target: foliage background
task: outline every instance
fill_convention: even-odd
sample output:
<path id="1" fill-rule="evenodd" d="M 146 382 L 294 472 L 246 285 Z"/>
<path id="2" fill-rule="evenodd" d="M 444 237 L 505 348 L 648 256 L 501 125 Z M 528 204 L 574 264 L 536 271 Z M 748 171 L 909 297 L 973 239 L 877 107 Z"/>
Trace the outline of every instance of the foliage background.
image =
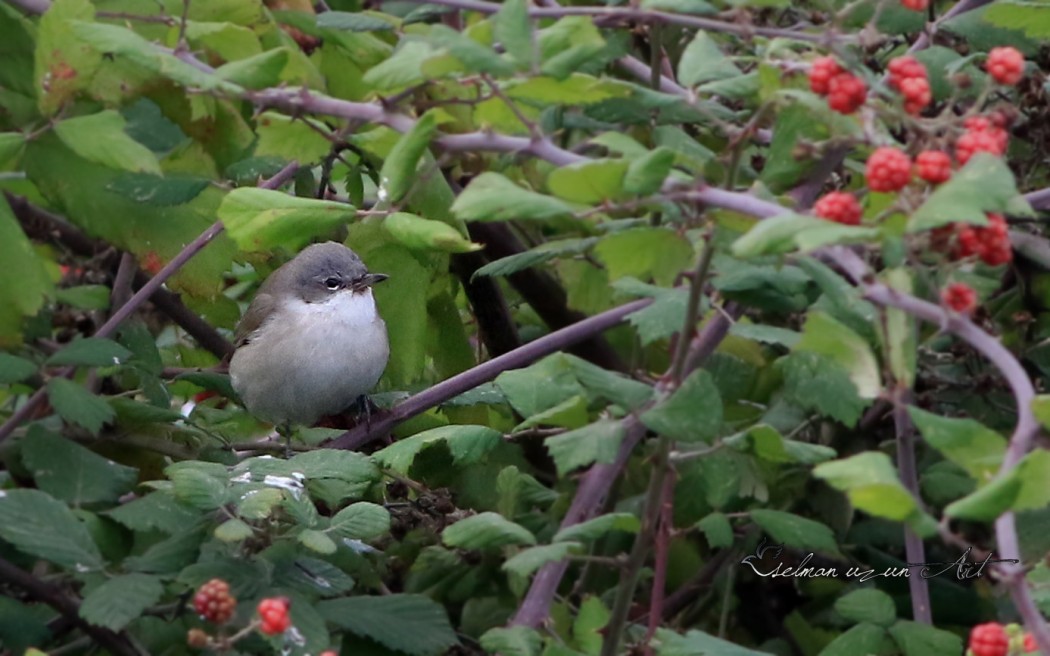
<path id="1" fill-rule="evenodd" d="M 1046 204 L 1044 50 L 1048 8 L 1033 2 L 936 2 L 923 14 L 889 1 L 657 0 L 596 6 L 443 0 L 432 4 L 229 0 L 24 0 L 0 4 L 0 263 L 0 441 L 0 642 L 5 649 L 184 654 L 192 627 L 222 638 L 248 625 L 259 598 L 288 595 L 295 630 L 280 638 L 249 632 L 231 648 L 241 652 L 592 654 L 959 654 L 971 624 L 1021 619 L 1044 647 L 1050 459 L 1036 438 L 1046 411 L 1048 250 L 1036 211 Z M 376 292 L 393 350 L 376 401 L 390 411 L 352 429 L 306 428 L 288 449 L 240 408 L 220 365 L 236 322 L 260 280 L 307 243 L 327 237 L 347 242 L 373 270 L 392 275 Z M 1008 158 L 978 156 L 935 193 L 917 187 L 903 200 L 867 193 L 864 227 L 846 228 L 801 215 L 824 188 L 863 190 L 863 160 L 875 144 L 951 139 L 953 111 L 1011 106 L 1018 117 Z M 929 229 L 953 221 L 981 223 L 987 210 L 1009 212 L 1016 260 L 1006 268 L 947 261 L 927 248 Z M 870 105 L 856 117 L 835 114 L 806 87 L 807 62 L 830 51 L 870 84 Z M 886 61 L 908 49 L 928 67 L 937 105 L 922 121 L 905 118 L 880 77 Z M 241 604 L 230 628 L 207 626 L 187 603 L 196 587 L 215 576 L 228 580 Z M 984 51 L 1007 43 L 1029 56 L 1028 75 L 1017 89 L 991 88 L 979 64 Z M 908 563 L 950 562 L 968 556 L 1021 559 L 978 577 L 885 576 Z M 937 290 L 953 279 L 977 288 L 984 304 L 973 322 L 937 306 Z M 809 554 L 840 577 L 764 577 L 776 564 L 798 565 Z"/>

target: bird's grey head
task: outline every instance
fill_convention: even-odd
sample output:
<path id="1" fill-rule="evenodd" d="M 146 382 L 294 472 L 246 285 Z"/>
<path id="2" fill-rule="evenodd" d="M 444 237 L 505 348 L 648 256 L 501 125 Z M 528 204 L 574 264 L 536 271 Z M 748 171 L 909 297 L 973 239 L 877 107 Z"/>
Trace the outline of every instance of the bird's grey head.
<path id="1" fill-rule="evenodd" d="M 288 263 L 288 282 L 294 285 L 296 295 L 307 303 L 321 303 L 336 294 L 346 291 L 357 293 L 367 290 L 374 284 L 386 279 L 386 274 L 371 274 L 360 258 L 350 249 L 340 243 L 330 241 L 309 246 Z"/>

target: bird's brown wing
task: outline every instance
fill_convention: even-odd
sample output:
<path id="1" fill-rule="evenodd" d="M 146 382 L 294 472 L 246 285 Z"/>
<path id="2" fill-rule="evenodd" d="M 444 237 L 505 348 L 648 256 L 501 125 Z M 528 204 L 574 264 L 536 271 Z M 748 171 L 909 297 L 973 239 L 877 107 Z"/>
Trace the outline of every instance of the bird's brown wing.
<path id="1" fill-rule="evenodd" d="M 261 289 L 250 304 L 237 326 L 235 332 L 235 347 L 239 347 L 249 342 L 253 334 L 262 324 L 267 316 L 273 311 L 275 304 L 275 297 Z"/>

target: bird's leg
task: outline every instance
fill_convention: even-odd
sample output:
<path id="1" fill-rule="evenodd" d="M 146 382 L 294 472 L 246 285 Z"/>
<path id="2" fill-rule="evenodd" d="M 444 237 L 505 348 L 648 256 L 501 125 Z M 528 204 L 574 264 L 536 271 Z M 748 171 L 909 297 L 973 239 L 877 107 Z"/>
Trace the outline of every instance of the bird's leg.
<path id="1" fill-rule="evenodd" d="M 291 442 L 294 430 L 289 422 L 285 422 L 278 425 L 276 429 L 279 435 L 284 439 L 285 449 L 285 457 L 289 459 L 292 455 Z"/>
<path id="2" fill-rule="evenodd" d="M 363 414 L 366 422 L 366 430 L 370 431 L 371 429 L 370 421 L 371 417 L 371 404 L 367 394 L 362 394 L 357 398 L 356 403 L 358 406 L 358 410 L 359 414 Z"/>

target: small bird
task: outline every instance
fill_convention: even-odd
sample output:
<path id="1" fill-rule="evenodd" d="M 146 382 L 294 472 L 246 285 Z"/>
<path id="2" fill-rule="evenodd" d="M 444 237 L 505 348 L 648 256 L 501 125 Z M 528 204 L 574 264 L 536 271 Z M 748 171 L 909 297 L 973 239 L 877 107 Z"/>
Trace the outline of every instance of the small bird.
<path id="1" fill-rule="evenodd" d="M 371 286 L 388 278 L 386 274 L 369 273 L 363 261 L 350 249 L 337 241 L 311 245 L 267 277 L 236 329 L 235 348 L 229 367 L 232 385 L 251 415 L 277 425 L 283 433 L 293 425 L 313 426 L 321 417 L 340 413 L 373 389 L 388 363 L 389 347 L 386 325 L 377 310 Z"/>

